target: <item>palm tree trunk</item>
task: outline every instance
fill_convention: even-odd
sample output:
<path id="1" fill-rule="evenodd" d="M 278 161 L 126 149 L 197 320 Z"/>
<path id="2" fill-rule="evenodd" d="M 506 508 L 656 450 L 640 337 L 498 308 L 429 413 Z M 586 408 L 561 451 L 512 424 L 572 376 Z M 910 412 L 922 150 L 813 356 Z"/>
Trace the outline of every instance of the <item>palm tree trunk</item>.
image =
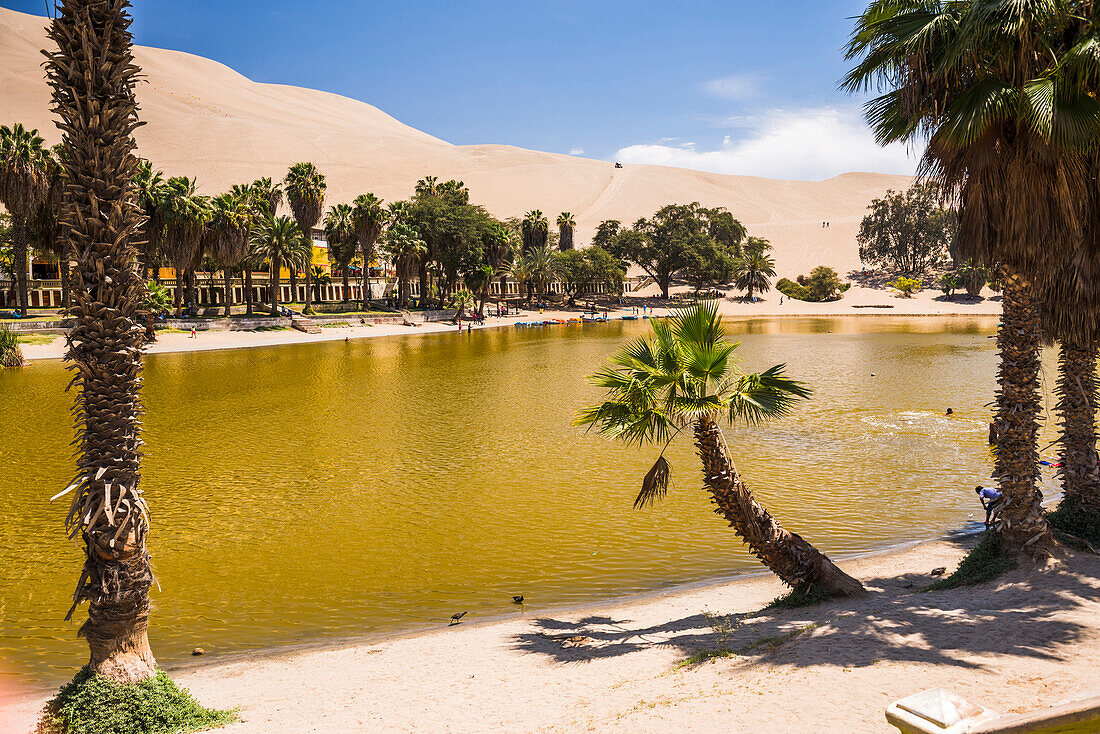
<path id="1" fill-rule="evenodd" d="M 351 300 L 349 297 L 349 275 L 348 270 L 349 266 L 346 263 L 342 268 L 342 283 L 343 287 L 342 294 L 342 301 L 347 302 Z"/>
<path id="2" fill-rule="evenodd" d="M 272 262 L 270 268 L 270 273 L 269 278 L 271 289 L 270 296 L 273 316 L 279 316 L 279 299 L 280 277 L 280 266 Z"/>
<path id="3" fill-rule="evenodd" d="M 297 302 L 298 298 L 297 287 L 297 266 L 293 265 L 289 267 L 290 298 L 290 302 L 293 303 Z"/>
<path id="4" fill-rule="evenodd" d="M 90 647 L 90 668 L 94 673 L 120 683 L 142 682 L 156 675 L 155 661 L 148 643 L 149 595 L 152 577 L 146 543 L 148 516 L 141 490 L 140 397 L 143 331 L 140 325 L 144 287 L 132 242 L 140 217 L 132 203 L 135 166 L 133 131 L 138 124 L 134 88 L 139 71 L 133 61 L 126 0 L 63 0 L 47 34 L 59 46 L 46 63 L 55 112 L 61 119 L 68 182 L 65 221 L 75 259 L 73 316 L 76 322 L 68 337 L 68 357 L 75 370 L 75 411 L 79 448 L 68 526 L 84 540 L 85 561 L 69 617 L 83 600 L 89 602 L 88 618 L 79 631 Z"/>
<path id="5" fill-rule="evenodd" d="M 11 232 L 14 260 L 14 264 L 17 299 L 17 309 L 20 315 L 26 317 L 29 304 L 29 289 L 27 279 L 27 270 L 28 254 L 26 218 L 14 213 L 11 218 L 12 225 Z"/>
<path id="6" fill-rule="evenodd" d="M 254 301 L 252 274 L 252 266 L 246 265 L 244 269 L 244 282 L 245 290 L 246 314 L 250 316 L 253 315 L 253 299 Z"/>
<path id="7" fill-rule="evenodd" d="M 798 535 L 785 530 L 754 498 L 740 476 L 729 455 L 724 437 L 718 424 L 712 418 L 700 418 L 694 425 L 695 442 L 703 465 L 704 483 L 716 507 L 715 512 L 724 518 L 763 563 L 793 589 L 807 592 L 813 588 L 822 588 L 832 597 L 856 596 L 865 593 L 862 584 L 842 571 L 823 554 Z"/>
<path id="8" fill-rule="evenodd" d="M 427 266 L 425 262 L 421 262 L 418 267 L 419 267 L 420 300 L 422 305 L 426 302 L 429 294 L 429 281 L 427 271 Z"/>
<path id="9" fill-rule="evenodd" d="M 999 429 L 994 466 L 994 475 L 1006 500 L 1002 513 L 1002 529 L 1009 552 L 1018 552 L 1027 547 L 1052 543 L 1048 525 L 1042 511 L 1042 494 L 1039 488 L 1038 419 L 1041 409 L 1039 386 L 1041 349 L 1039 316 L 1030 284 L 1019 276 L 1008 274 L 1004 281 L 1002 322 L 997 341 L 1000 357 L 998 381 L 996 425 Z"/>
<path id="10" fill-rule="evenodd" d="M 1063 485 L 1065 502 L 1100 510 L 1100 471 L 1096 451 L 1096 430 L 1097 382 L 1096 377 L 1097 349 L 1062 343 L 1059 361 L 1059 377 L 1055 392 L 1058 397 L 1057 410 L 1062 420 L 1060 442 L 1061 446 L 1059 475 Z"/>
<path id="11" fill-rule="evenodd" d="M 306 296 L 305 301 L 305 308 L 302 310 L 307 313 L 312 311 L 312 271 L 311 264 L 306 266 L 304 275 Z"/>
<path id="12" fill-rule="evenodd" d="M 71 263 L 66 255 L 59 264 L 61 282 L 62 286 L 62 301 L 63 309 L 67 310 L 71 308 L 72 303 L 71 284 Z"/>
<path id="13" fill-rule="evenodd" d="M 229 267 L 223 268 L 225 304 L 225 317 L 230 319 L 233 302 L 232 279 L 232 271 Z"/>
<path id="14" fill-rule="evenodd" d="M 181 270 L 177 269 L 175 271 L 175 276 L 176 286 L 174 292 L 174 303 L 177 318 L 182 318 L 182 310 L 184 287 L 184 276 Z"/>

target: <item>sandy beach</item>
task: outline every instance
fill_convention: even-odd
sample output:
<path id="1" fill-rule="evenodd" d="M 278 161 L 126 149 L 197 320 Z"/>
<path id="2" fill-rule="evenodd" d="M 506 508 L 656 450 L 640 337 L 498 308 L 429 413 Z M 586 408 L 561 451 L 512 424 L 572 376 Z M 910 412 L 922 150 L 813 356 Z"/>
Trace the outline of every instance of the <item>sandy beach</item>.
<path id="1" fill-rule="evenodd" d="M 1100 634 L 1092 624 L 1100 610 L 1100 558 L 1069 555 L 1046 569 L 1021 568 L 988 585 L 954 591 L 921 593 L 934 567 L 955 565 L 972 539 L 934 541 L 841 564 L 870 588 L 867 598 L 779 612 L 757 612 L 783 590 L 770 574 L 557 612 L 516 612 L 505 619 L 482 622 L 468 617 L 461 624 L 396 638 L 221 660 L 214 649 L 197 664 L 173 670 L 173 676 L 208 706 L 240 708 L 241 722 L 222 730 L 230 734 L 278 732 L 698 731 L 749 732 L 887 732 L 883 712 L 890 702 L 927 688 L 942 687 L 1000 713 L 1024 713 L 1100 691 Z M 6 731 L 27 731 L 48 694 L 24 692 L 8 705 Z M 685 665 L 691 655 L 723 646 L 705 613 L 727 618 L 737 626 L 724 643 L 733 655 Z"/>
<path id="2" fill-rule="evenodd" d="M 987 291 L 984 299 L 972 301 L 958 299 L 946 301 L 941 294 L 926 290 L 911 298 L 898 298 L 883 290 L 856 286 L 851 288 L 839 302 L 813 303 L 784 299 L 780 304 L 779 293 L 770 293 L 756 303 L 727 298 L 722 301 L 722 313 L 731 319 L 855 316 L 875 317 L 968 316 L 988 317 L 1000 315 L 1000 300 Z M 417 326 L 385 324 L 324 328 L 320 334 L 309 334 L 290 329 L 275 331 L 200 331 L 193 340 L 187 333 L 162 333 L 145 351 L 149 354 L 217 350 L 403 335 L 439 333 L 458 330 L 455 325 L 448 323 L 428 323 Z M 577 318 L 581 311 L 575 310 L 533 310 L 505 318 L 489 317 L 477 329 L 509 327 L 518 322 Z M 64 340 L 59 337 L 47 344 L 25 344 L 22 348 L 26 360 L 59 359 L 64 355 Z M 634 313 L 636 304 L 640 314 L 641 297 L 628 298 L 625 307 L 608 312 L 611 319 Z M 657 307 L 653 313 L 664 316 L 670 309 Z M 643 290 L 642 296 L 656 294 Z"/>

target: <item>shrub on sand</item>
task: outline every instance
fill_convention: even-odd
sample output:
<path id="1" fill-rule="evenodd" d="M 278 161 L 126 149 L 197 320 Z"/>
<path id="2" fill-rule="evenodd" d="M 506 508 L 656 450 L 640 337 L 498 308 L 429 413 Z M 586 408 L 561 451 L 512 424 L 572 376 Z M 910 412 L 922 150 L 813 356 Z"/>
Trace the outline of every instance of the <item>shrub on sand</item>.
<path id="1" fill-rule="evenodd" d="M 199 705 L 185 689 L 181 689 L 162 670 L 153 678 L 137 684 L 119 684 L 94 674 L 85 666 L 47 705 L 36 734 L 179 734 L 203 730 L 237 721 L 236 712 L 208 710 Z"/>

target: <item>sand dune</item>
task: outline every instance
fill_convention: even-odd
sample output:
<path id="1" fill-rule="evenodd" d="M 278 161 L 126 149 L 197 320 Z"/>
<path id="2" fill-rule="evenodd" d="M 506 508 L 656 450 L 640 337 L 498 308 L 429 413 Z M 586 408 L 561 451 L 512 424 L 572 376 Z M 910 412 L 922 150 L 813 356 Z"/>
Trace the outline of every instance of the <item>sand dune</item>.
<path id="1" fill-rule="evenodd" d="M 666 203 L 699 201 L 709 206 L 726 206 L 756 234 L 773 241 L 780 275 L 792 275 L 826 263 L 845 272 L 859 264 L 854 236 L 869 201 L 889 188 L 905 187 L 906 177 L 864 173 L 850 173 L 822 182 L 786 181 L 714 174 L 657 166 L 627 166 L 619 170 L 607 162 L 496 145 L 456 146 L 411 128 L 368 104 L 325 92 L 251 81 L 222 64 L 186 53 L 140 47 L 135 52 L 146 78 L 137 91 L 146 125 L 136 133 L 141 153 L 170 175 L 196 175 L 203 193 L 214 193 L 261 176 L 281 177 L 291 162 L 313 160 L 329 180 L 329 203 L 349 200 L 368 190 L 388 200 L 408 197 L 416 180 L 426 175 L 461 179 L 470 187 L 473 199 L 503 218 L 537 207 L 553 219 L 563 209 L 575 213 L 579 242 L 586 242 L 600 221 L 613 217 L 629 223 Z M 60 139 L 51 117 L 40 49 L 47 47 L 43 18 L 0 8 L 0 124 L 18 121 L 38 129 L 52 144 Z"/>

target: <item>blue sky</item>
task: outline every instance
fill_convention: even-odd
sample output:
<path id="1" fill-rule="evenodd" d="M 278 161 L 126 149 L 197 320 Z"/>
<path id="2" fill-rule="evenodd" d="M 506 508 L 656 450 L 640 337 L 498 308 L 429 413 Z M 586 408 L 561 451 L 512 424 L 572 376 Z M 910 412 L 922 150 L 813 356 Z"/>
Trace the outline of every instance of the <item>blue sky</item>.
<path id="1" fill-rule="evenodd" d="M 789 0 L 783 4 L 753 0 L 649 0 L 407 1 L 299 0 L 134 0 L 135 33 L 138 43 L 190 52 L 221 61 L 254 80 L 299 85 L 333 92 L 371 103 L 411 126 L 457 144 L 496 143 L 625 162 L 669 164 L 739 174 L 818 179 L 857 169 L 910 174 L 914 165 L 904 149 L 879 150 L 860 118 L 860 103 L 836 89 L 847 67 L 842 54 L 854 16 L 862 10 L 866 0 Z M 2 6 L 41 15 L 46 11 L 42 0 L 0 0 Z"/>

